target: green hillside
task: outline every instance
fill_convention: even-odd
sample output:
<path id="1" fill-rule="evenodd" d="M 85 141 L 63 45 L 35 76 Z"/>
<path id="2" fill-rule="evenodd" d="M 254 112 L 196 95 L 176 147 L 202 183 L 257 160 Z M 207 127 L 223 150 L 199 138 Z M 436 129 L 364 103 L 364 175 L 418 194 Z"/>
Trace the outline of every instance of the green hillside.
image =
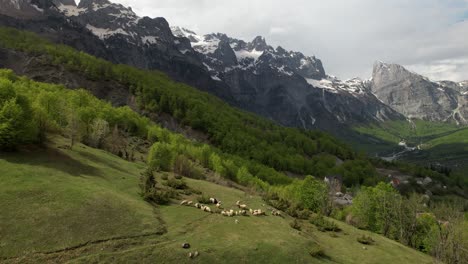
<path id="1" fill-rule="evenodd" d="M 430 257 L 375 234 L 371 234 L 376 243 L 365 248 L 355 240 L 359 235 L 368 233 L 340 223 L 342 231 L 335 234 L 319 232 L 314 226 L 305 222 L 300 232 L 290 227 L 291 217 L 283 218 L 269 215 L 264 217 L 224 217 L 218 214 L 209 214 L 193 207 L 180 206 L 177 199 L 169 205 L 155 208 L 143 200 L 139 194 L 138 179 L 144 165 L 125 161 L 118 157 L 80 144 L 71 150 L 62 147 L 68 142 L 61 137 L 54 137 L 43 149 L 27 148 L 15 153 L 0 154 L 0 232 L 0 259 L 5 263 L 69 262 L 74 263 L 116 263 L 148 263 L 152 262 L 175 263 L 195 262 L 200 263 L 224 261 L 228 263 L 250 262 L 265 263 L 431 263 Z M 189 187 L 222 200 L 226 207 L 234 207 L 236 200 L 240 200 L 255 208 L 268 208 L 257 194 L 215 184 L 210 182 L 185 178 Z M 309 251 L 319 246 L 324 250 L 326 256 L 318 258 L 310 256 Z M 200 256 L 195 260 L 188 259 L 188 252 L 199 251 Z M 193 246 L 188 250 L 180 248 L 185 241 Z M 194 200 L 195 194 L 184 198 Z"/>
<path id="2" fill-rule="evenodd" d="M 128 96 L 135 96 L 137 103 L 118 108 L 95 97 L 84 89 L 70 90 L 63 86 L 38 82 L 15 75 L 11 70 L 0 70 L 0 136 L 2 191 L 0 205 L 0 251 L 2 260 L 15 263 L 34 262 L 63 262 L 67 260 L 78 262 L 152 262 L 159 260 L 178 263 L 188 261 L 188 251 L 180 248 L 182 242 L 187 241 L 202 254 L 196 260 L 202 262 L 253 260 L 258 263 L 287 262 L 357 263 L 430 262 L 430 257 L 402 245 L 407 245 L 443 259 L 465 257 L 457 245 L 461 244 L 458 229 L 463 207 L 454 207 L 449 219 L 436 210 L 446 205 L 431 201 L 428 208 L 424 195 L 403 196 L 388 184 L 388 180 L 377 173 L 374 162 L 364 155 L 355 154 L 351 148 L 325 133 L 281 127 L 269 121 L 231 107 L 212 96 L 171 80 L 161 73 L 145 71 L 122 65 L 114 65 L 64 46 L 54 45 L 30 33 L 0 28 L 0 46 L 35 57 L 39 56 L 44 63 L 62 68 L 96 82 L 112 80 L 128 89 Z M 202 200 L 213 196 L 218 197 L 226 208 L 233 208 L 236 199 L 267 211 L 268 216 L 229 218 L 177 204 L 183 199 Z M 345 186 L 339 189 L 354 195 L 359 202 L 350 207 L 334 206 L 323 176 L 339 173 Z M 202 136 L 191 138 L 164 128 L 155 121 L 168 115 L 178 126 Z M 446 176 L 431 170 L 413 166 L 410 171 L 419 177 L 431 176 L 445 184 Z M 357 242 L 362 234 L 369 234 L 376 242 L 366 247 Z M 269 204 L 281 210 L 284 218 L 271 215 Z M 343 223 L 346 219 L 352 225 L 375 232 L 360 231 Z M 418 220 L 420 211 L 429 214 L 427 221 Z M 438 240 L 446 233 L 448 237 L 440 250 Z M 341 228 L 340 232 L 320 232 L 326 228 L 336 229 L 336 224 Z M 442 225 L 440 219 L 454 220 L 448 228 Z M 342 222 L 319 216 L 332 216 Z"/>
<path id="3" fill-rule="evenodd" d="M 355 141 L 355 146 L 364 150 L 370 153 L 374 153 L 389 154 L 387 153 L 398 151 L 398 143 L 404 140 L 409 146 L 419 146 L 420 151 L 406 154 L 403 158 L 407 160 L 419 162 L 427 164 L 431 163 L 441 162 L 449 166 L 456 168 L 464 165 L 462 161 L 467 158 L 468 140 L 468 128 L 449 123 L 439 123 L 420 120 L 412 120 L 411 122 L 397 121 L 391 121 L 379 124 L 355 127 L 354 130 L 363 135 L 378 140 L 379 144 L 360 144 Z"/>

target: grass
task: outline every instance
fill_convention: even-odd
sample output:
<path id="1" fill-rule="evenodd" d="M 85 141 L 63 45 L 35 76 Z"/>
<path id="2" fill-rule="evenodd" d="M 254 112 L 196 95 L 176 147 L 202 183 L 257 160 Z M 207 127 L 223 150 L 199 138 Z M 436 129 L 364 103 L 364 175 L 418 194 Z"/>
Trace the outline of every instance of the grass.
<path id="1" fill-rule="evenodd" d="M 363 250 L 356 238 L 371 234 L 331 219 L 344 231 L 332 236 L 328 233 L 319 232 L 315 226 L 305 220 L 300 220 L 301 231 L 291 228 L 289 224 L 294 218 L 271 216 L 269 208 L 259 196 L 241 189 L 232 188 L 205 181 L 184 178 L 189 188 L 201 191 L 203 195 L 215 197 L 221 201 L 225 208 L 236 209 L 235 202 L 240 199 L 251 208 L 267 210 L 268 217 L 241 216 L 229 218 L 216 214 L 209 214 L 193 207 L 180 206 L 176 200 L 170 205 L 154 208 L 142 200 L 138 193 L 138 173 L 144 168 L 143 164 L 127 162 L 105 152 L 80 145 L 72 150 L 58 149 L 64 143 L 62 138 L 55 138 L 47 150 L 33 150 L 26 152 L 2 154 L 0 158 L 0 261 L 8 263 L 98 263 L 282 263 L 432 263 L 430 257 L 386 238 L 372 234 L 375 244 Z M 194 259 L 188 259 L 188 252 L 200 251 L 200 256 Z M 313 258 L 310 251 L 318 247 L 322 251 Z M 195 193 L 181 198 L 194 200 L 200 195 Z M 187 242 L 191 244 L 191 249 L 182 249 L 181 244 Z M 65 248 L 69 250 L 52 253 L 45 253 Z M 165 233 L 155 234 L 159 231 L 166 229 Z"/>
<path id="2" fill-rule="evenodd" d="M 410 146 L 420 146 L 421 151 L 408 153 L 402 158 L 409 161 L 424 164 L 440 162 L 455 169 L 462 170 L 466 168 L 463 165 L 468 157 L 468 128 L 449 123 L 431 122 L 420 120 L 412 120 L 412 122 L 402 121 L 391 121 L 372 125 L 355 127 L 354 130 L 362 136 L 353 142 L 355 147 L 372 155 L 379 154 L 387 154 L 393 152 L 399 152 L 397 144 L 404 139 Z M 370 137 L 376 142 L 368 142 Z"/>
<path id="3" fill-rule="evenodd" d="M 0 154 L 0 232 L 1 236 L 0 257 L 9 257 L 39 251 L 52 251 L 89 241 L 156 231 L 160 225 L 152 207 L 141 200 L 138 187 L 139 173 L 143 168 L 142 164 L 126 162 L 102 151 L 78 145 L 73 151 L 56 148 L 64 144 L 63 138 L 52 141 L 50 148 L 4 154 Z"/>

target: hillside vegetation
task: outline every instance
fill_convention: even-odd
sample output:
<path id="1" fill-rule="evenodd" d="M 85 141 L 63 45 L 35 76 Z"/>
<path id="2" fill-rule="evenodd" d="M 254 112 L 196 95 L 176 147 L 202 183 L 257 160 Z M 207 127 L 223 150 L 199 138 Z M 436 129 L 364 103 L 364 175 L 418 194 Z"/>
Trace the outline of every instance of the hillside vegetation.
<path id="1" fill-rule="evenodd" d="M 144 167 L 141 163 L 128 162 L 114 155 L 78 143 L 72 150 L 65 148 L 69 140 L 61 137 L 52 137 L 44 148 L 25 148 L 16 153 L 4 153 L 0 155 L 1 198 L 0 203 L 0 221 L 1 238 L 0 257 L 3 263 L 69 262 L 74 263 L 112 263 L 116 261 L 128 263 L 147 263 L 157 261 L 176 263 L 195 263 L 218 262 L 236 263 L 248 261 L 258 263 L 385 263 L 432 263 L 430 257 L 385 238 L 338 223 L 342 231 L 337 233 L 320 232 L 312 224 L 302 221 L 302 232 L 291 228 L 289 224 L 293 219 L 289 216 L 281 217 L 274 216 L 258 217 L 251 216 L 230 218 L 204 212 L 196 208 L 178 205 L 178 200 L 174 200 L 168 205 L 155 208 L 140 198 L 138 184 L 139 174 Z M 185 178 L 187 185 L 193 189 L 222 200 L 226 207 L 235 208 L 235 200 L 241 200 L 254 208 L 264 208 L 262 199 L 254 193 L 219 185 L 208 181 Z M 365 249 L 356 239 L 364 234 L 371 235 L 376 242 Z M 324 251 L 324 257 L 312 257 L 309 252 L 318 247 Z M 195 259 L 188 258 L 188 253 L 197 251 L 201 254 Z M 190 250 L 182 249 L 181 244 L 187 242 L 191 244 Z M 179 197 L 196 200 L 197 194 Z M 156 177 L 161 181 L 162 173 Z"/>
<path id="2" fill-rule="evenodd" d="M 150 259 L 156 255 L 172 260 L 185 259 L 186 255 L 175 255 L 177 238 L 191 232 L 192 224 L 185 225 L 186 230 L 177 235 L 171 233 L 171 228 L 184 220 L 176 218 L 180 210 L 163 215 L 164 209 L 185 198 L 207 203 L 207 197 L 218 195 L 230 208 L 236 198 L 262 209 L 268 204 L 282 211 L 285 218 L 247 217 L 253 221 L 257 218 L 262 227 L 257 227 L 260 233 L 279 232 L 284 241 L 277 237 L 269 241 L 267 236 L 256 236 L 253 229 L 243 236 L 222 227 L 215 234 L 207 235 L 214 225 L 205 226 L 206 218 L 225 219 L 218 214 L 207 214 L 186 206 L 183 210 L 193 210 L 200 218 L 195 223 L 201 225 L 198 236 L 210 238 L 203 249 L 205 253 L 214 253 L 217 247 L 222 256 L 207 254 L 207 260 L 240 257 L 242 250 L 235 254 L 230 247 L 218 246 L 238 238 L 237 248 L 252 244 L 244 240 L 244 236 L 256 242 L 258 254 L 247 255 L 265 262 L 270 259 L 268 252 L 276 252 L 284 249 L 278 259 L 286 260 L 292 254 L 299 263 L 312 256 L 317 261 L 329 261 L 341 254 L 327 251 L 328 243 L 316 241 L 325 234 L 309 235 L 314 225 L 321 230 L 347 231 L 339 234 L 327 234 L 333 238 L 344 236 L 344 241 L 358 241 L 379 247 L 378 238 L 347 236 L 356 231 L 350 227 L 321 216 L 327 215 L 388 237 L 433 255 L 443 261 L 464 258 L 458 230 L 462 208 L 454 207 L 452 216 L 442 219 L 451 222 L 445 227 L 436 209 L 441 205 L 432 202 L 424 207 L 424 196 L 416 195 L 414 199 L 400 195 L 376 173 L 376 169 L 367 157 L 355 154 L 350 148 L 326 134 L 281 127 L 265 120 L 232 108 L 213 97 L 187 86 L 173 82 L 160 73 L 143 71 L 123 65 L 114 65 L 63 46 L 55 46 L 29 33 L 8 29 L 0 29 L 0 45 L 45 57 L 52 64 L 60 64 L 91 78 L 111 78 L 125 85 L 136 96 L 139 106 L 136 110 L 148 116 L 169 114 L 179 122 L 208 135 L 208 140 L 199 142 L 167 130 L 127 106 L 116 108 L 98 99 L 85 90 L 69 90 L 62 86 L 36 82 L 17 76 L 10 70 L 0 70 L 0 150 L 13 152 L 4 154 L 5 168 L 19 173 L 22 178 L 29 174 L 26 164 L 48 164 L 65 157 L 65 161 L 55 166 L 45 165 L 46 168 L 61 169 L 79 179 L 104 174 L 89 183 L 92 187 L 78 181 L 75 188 L 61 196 L 52 193 L 48 202 L 55 201 L 66 210 L 61 213 L 74 215 L 74 207 L 82 206 L 89 195 L 98 193 L 108 197 L 97 197 L 99 201 L 113 200 L 107 204 L 90 204 L 108 220 L 116 218 L 115 222 L 92 232 L 72 230 L 69 244 L 59 239 L 41 245 L 35 244 L 35 234 L 30 244 L 22 247 L 23 251 L 15 253 L 16 236 L 12 233 L 5 249 L 7 256 L 32 253 L 36 257 L 75 257 L 84 262 L 104 259 L 111 262 L 114 257 L 131 259 L 140 256 Z M 356 200 L 364 202 L 345 208 L 334 205 L 322 177 L 332 173 L 342 175 L 345 187 L 355 187 Z M 39 169 L 35 171 L 52 177 L 33 177 L 34 180 L 45 179 L 52 184 L 66 179 L 67 175 Z M 113 177 L 122 175 L 122 185 L 113 183 L 110 190 L 100 192 Z M 134 225 L 137 229 L 125 228 L 129 231 L 142 231 L 135 235 L 115 231 L 126 225 Z M 96 252 L 95 244 L 108 244 L 111 252 Z M 413 251 L 391 242 L 405 252 L 402 258 L 414 258 Z M 47 211 L 52 220 L 43 224 L 53 223 L 60 210 L 53 208 Z M 418 173 L 445 176 L 432 170 L 417 168 Z M 307 238 L 302 240 L 287 237 L 289 231 Z M 105 152 L 90 154 L 80 150 L 98 148 Z M 421 221 L 417 215 L 422 212 L 429 214 L 429 221 Z M 6 207 L 11 210 L 4 213 L 13 220 L 16 216 L 11 207 Z M 273 227 L 272 222 L 282 220 L 285 227 Z M 288 177 L 284 172 L 299 174 L 298 180 Z M 286 247 L 293 241 L 298 241 L 300 248 Z M 18 159 L 18 167 L 13 167 L 8 159 Z M 123 207 L 124 217 L 115 212 L 119 207 Z M 121 192 L 130 191 L 133 196 L 125 198 Z M 68 231 L 66 226 L 56 236 L 65 235 Z M 79 228 L 88 228 L 79 217 Z M 45 249 L 39 254 L 34 254 L 36 247 Z M 51 192 L 68 190 L 68 187 L 59 185 L 60 189 Z M 39 153 L 45 160 L 33 161 L 39 158 L 33 155 Z M 42 185 L 41 191 L 48 194 L 49 188 Z M 149 224 L 148 217 L 155 217 L 154 225 Z M 96 240 L 90 239 L 91 232 L 99 236 Z M 21 182 L 13 182 L 21 192 Z M 121 173 L 112 175 L 109 167 Z M 388 262 L 387 254 L 383 254 L 383 263 Z M 169 240 L 160 240 L 164 232 Z M 94 164 L 83 161 L 87 156 Z M 24 213 L 34 214 L 39 208 Z M 127 172 L 134 181 L 127 181 Z M 25 199 L 33 199 L 26 192 Z M 218 233 L 222 240 L 216 243 Z M 137 178 L 140 189 L 136 192 Z M 29 151 L 31 155 L 18 155 Z M 376 186 L 360 189 L 359 186 Z M 233 187 L 242 190 L 234 193 Z M 6 206 L 11 206 L 12 196 Z M 224 190 L 219 185 L 230 187 Z M 136 218 L 142 221 L 134 224 Z M 158 251 L 159 247 L 168 251 Z"/>

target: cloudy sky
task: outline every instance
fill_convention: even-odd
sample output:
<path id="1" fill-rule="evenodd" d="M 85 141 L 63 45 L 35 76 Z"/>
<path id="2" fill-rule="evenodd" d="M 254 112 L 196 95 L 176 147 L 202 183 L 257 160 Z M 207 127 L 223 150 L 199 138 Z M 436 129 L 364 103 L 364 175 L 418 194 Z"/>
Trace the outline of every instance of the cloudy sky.
<path id="1" fill-rule="evenodd" d="M 153 17 L 160 16 L 165 17 L 171 25 L 176 25 L 195 30 L 199 34 L 222 32 L 234 37 L 250 40 L 259 35 L 263 35 L 272 46 L 280 45 L 288 49 L 297 50 L 309 55 L 315 55 L 322 60 L 327 73 L 344 78 L 349 78 L 357 76 L 364 78 L 370 77 L 373 63 L 377 60 L 402 64 L 416 72 L 424 74 L 434 80 L 447 79 L 457 81 L 468 79 L 468 0 L 290 0 L 112 0 L 132 7 L 137 14 Z"/>

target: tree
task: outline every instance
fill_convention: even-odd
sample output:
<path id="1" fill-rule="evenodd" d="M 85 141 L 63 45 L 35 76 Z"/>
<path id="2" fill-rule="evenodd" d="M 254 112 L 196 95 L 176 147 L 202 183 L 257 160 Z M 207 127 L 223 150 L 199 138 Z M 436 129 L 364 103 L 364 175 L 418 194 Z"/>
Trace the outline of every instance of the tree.
<path id="1" fill-rule="evenodd" d="M 326 205 L 328 195 L 326 186 L 323 182 L 318 180 L 311 176 L 307 176 L 303 181 L 299 191 L 300 200 L 304 207 L 318 213 L 322 212 L 322 211 Z"/>
<path id="2" fill-rule="evenodd" d="M 246 185 L 248 185 L 250 181 L 251 181 L 253 177 L 248 170 L 247 167 L 243 166 L 237 171 L 236 177 L 237 181 L 241 184 Z"/>
<path id="3" fill-rule="evenodd" d="M 76 109 L 69 109 L 68 113 L 67 114 L 67 122 L 66 131 L 70 140 L 70 148 L 72 149 L 76 142 L 81 140 L 80 125 L 81 125 L 77 111 L 74 110 Z"/>
<path id="4" fill-rule="evenodd" d="M 16 94 L 11 81 L 1 79 L 0 82 L 0 149 L 7 150 L 14 150 L 18 145 L 34 139 L 35 131 L 32 122 L 32 110 L 29 102 L 26 97 Z"/>
<path id="5" fill-rule="evenodd" d="M 92 147 L 101 147 L 104 139 L 105 137 L 109 132 L 109 126 L 108 122 L 102 119 L 98 118 L 92 122 L 91 128 L 91 132 L 89 137 L 89 141 Z"/>
<path id="6" fill-rule="evenodd" d="M 173 158 L 174 154 L 173 153 L 170 145 L 166 143 L 156 142 L 151 148 L 148 157 L 148 165 L 151 171 L 157 170 L 168 171 L 171 169 L 171 166 L 173 162 Z"/>

